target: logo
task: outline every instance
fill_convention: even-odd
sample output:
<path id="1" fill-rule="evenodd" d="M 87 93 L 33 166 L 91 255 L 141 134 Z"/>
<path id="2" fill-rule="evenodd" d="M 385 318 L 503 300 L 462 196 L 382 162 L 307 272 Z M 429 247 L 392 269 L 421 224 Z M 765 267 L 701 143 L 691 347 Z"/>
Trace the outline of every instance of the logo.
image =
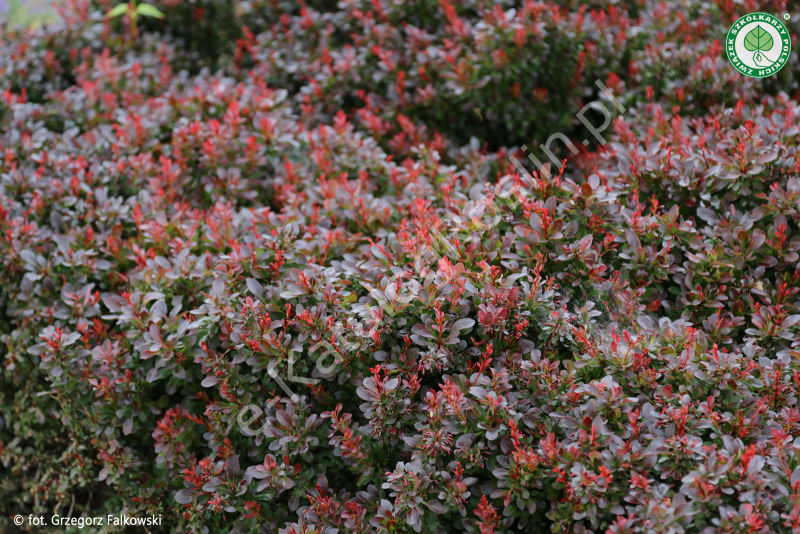
<path id="1" fill-rule="evenodd" d="M 787 64 L 791 51 L 791 41 L 789 33 L 781 20 L 774 16 L 766 13 L 752 13 L 742 17 L 735 22 L 727 34 L 726 45 L 728 57 L 731 63 L 740 73 L 753 78 L 763 78 L 773 75 Z"/>

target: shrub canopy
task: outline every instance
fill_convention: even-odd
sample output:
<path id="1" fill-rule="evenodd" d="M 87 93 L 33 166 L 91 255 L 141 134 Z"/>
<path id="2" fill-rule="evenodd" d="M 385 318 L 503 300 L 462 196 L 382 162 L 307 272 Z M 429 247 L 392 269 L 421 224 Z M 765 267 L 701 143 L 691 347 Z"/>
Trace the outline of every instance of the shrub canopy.
<path id="1" fill-rule="evenodd" d="M 140 18 L 138 35 L 131 35 L 126 19 L 104 20 L 109 2 L 67 1 L 57 24 L 34 30 L 0 27 L 0 455 L 0 529 L 10 529 L 12 514 L 164 516 L 159 532 L 244 534 L 425 533 L 800 533 L 800 233 L 800 83 L 797 54 L 777 76 L 760 81 L 741 77 L 725 58 L 724 37 L 731 23 L 747 11 L 788 12 L 788 0 L 550 1 L 419 0 L 271 1 L 160 0 L 165 20 Z M 557 141 L 567 165 L 521 176 L 509 156 L 527 163 L 524 151 L 560 132 L 581 149 L 574 156 Z M 594 100 L 616 115 L 603 144 L 580 143 L 591 136 L 577 113 Z M 609 88 L 627 109 L 620 115 L 594 81 Z"/>

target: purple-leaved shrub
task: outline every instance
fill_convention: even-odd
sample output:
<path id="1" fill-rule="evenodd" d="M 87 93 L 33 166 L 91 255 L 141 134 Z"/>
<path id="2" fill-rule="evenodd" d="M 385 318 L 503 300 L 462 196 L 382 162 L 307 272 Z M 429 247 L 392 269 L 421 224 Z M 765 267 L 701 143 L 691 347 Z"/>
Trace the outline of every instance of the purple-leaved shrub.
<path id="1" fill-rule="evenodd" d="M 161 0 L 165 20 L 144 20 L 135 37 L 124 20 L 104 20 L 110 2 L 67 1 L 57 24 L 32 31 L 0 27 L 0 458 L 0 529 L 10 531 L 12 515 L 162 515 L 155 532 L 271 534 L 523 532 L 725 534 L 800 533 L 800 113 L 797 56 L 772 80 L 744 80 L 729 64 L 722 46 L 727 27 L 744 12 L 788 12 L 788 0 L 579 1 L 387 0 L 328 2 Z M 605 133 L 609 143 L 584 149 L 559 170 L 520 176 L 509 155 L 525 160 L 518 146 L 562 132 L 584 139 L 577 111 L 598 96 L 594 80 L 601 80 L 628 108 Z"/>

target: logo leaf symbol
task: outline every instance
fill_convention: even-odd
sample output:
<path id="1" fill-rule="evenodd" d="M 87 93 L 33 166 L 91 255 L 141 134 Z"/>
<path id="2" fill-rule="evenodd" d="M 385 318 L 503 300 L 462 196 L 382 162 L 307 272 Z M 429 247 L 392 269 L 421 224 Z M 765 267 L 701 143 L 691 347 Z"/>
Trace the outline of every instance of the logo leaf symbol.
<path id="1" fill-rule="evenodd" d="M 758 50 L 763 51 L 767 51 L 771 50 L 774 44 L 773 39 L 769 32 L 765 30 L 758 24 L 754 29 L 749 32 L 745 37 L 744 44 L 745 48 L 749 51 L 754 51 Z"/>

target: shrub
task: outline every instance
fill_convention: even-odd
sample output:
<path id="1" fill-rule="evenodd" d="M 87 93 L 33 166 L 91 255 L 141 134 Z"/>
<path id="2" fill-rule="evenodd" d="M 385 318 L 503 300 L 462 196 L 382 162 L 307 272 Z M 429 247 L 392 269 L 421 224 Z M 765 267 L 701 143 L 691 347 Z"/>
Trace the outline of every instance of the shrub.
<path id="1" fill-rule="evenodd" d="M 122 23 L 103 19 L 105 4 L 73 0 L 55 26 L 34 30 L 0 29 L 0 314 L 1 344 L 0 449 L 4 530 L 13 514 L 164 516 L 150 532 L 237 533 L 433 532 L 720 533 L 800 532 L 800 365 L 799 263 L 800 175 L 796 56 L 775 81 L 742 80 L 729 65 L 718 41 L 740 11 L 787 10 L 787 3 L 725 2 L 401 2 L 219 3 L 220 17 L 203 15 L 211 2 L 158 2 L 166 21 L 147 21 L 134 42 Z M 609 143 L 582 151 L 560 170 L 520 176 L 508 158 L 521 143 L 562 131 L 581 135 L 575 113 L 595 96 L 594 79 L 602 80 L 629 108 L 608 133 Z M 225 25 L 228 53 L 191 27 Z"/>

